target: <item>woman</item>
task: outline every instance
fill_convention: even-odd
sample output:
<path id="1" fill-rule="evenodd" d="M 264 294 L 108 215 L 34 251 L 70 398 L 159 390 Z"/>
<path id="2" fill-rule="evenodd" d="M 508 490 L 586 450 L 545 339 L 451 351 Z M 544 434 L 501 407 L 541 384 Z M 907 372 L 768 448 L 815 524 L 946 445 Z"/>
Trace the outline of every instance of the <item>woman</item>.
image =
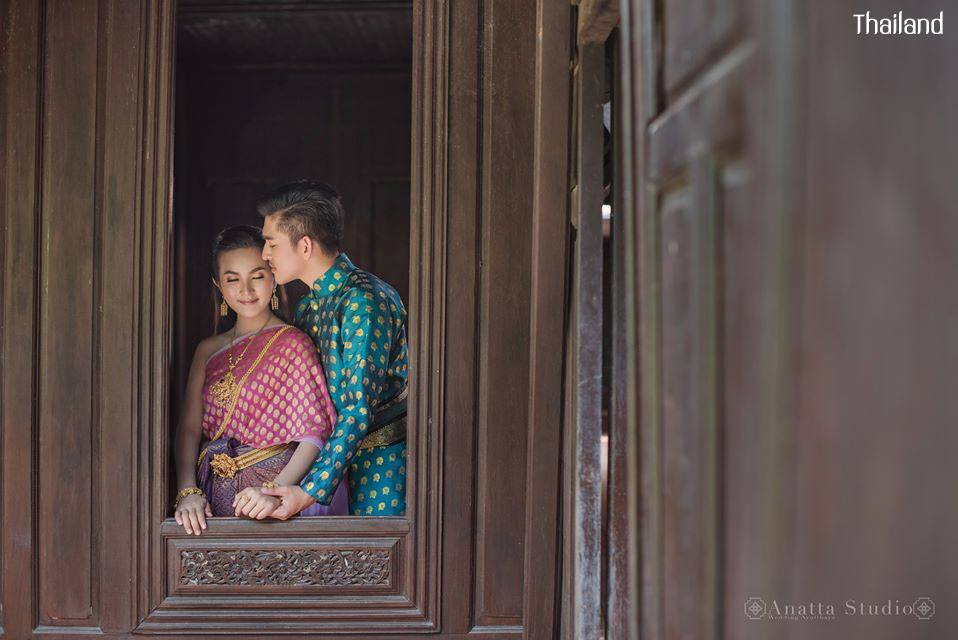
<path id="1" fill-rule="evenodd" d="M 189 375 L 185 406 L 176 437 L 177 494 L 174 519 L 191 535 L 207 528 L 206 517 L 231 515 L 262 519 L 279 507 L 279 499 L 261 493 L 261 488 L 298 484 L 313 463 L 337 419 L 314 345 L 308 336 L 283 322 L 275 313 L 279 306 L 274 277 L 261 256 L 263 241 L 261 230 L 248 225 L 226 228 L 216 239 L 212 256 L 213 284 L 220 297 L 219 314 L 225 318 L 231 309 L 237 317 L 232 329 L 207 338 L 197 347 Z M 304 515 L 346 515 L 346 491 L 340 491 L 330 506 L 313 505 Z"/>

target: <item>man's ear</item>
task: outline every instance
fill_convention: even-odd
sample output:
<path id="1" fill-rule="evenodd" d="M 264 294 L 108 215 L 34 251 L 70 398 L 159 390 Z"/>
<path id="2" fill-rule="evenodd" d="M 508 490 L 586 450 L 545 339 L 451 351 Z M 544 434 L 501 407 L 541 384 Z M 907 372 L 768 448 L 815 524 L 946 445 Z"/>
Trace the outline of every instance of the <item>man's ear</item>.
<path id="1" fill-rule="evenodd" d="M 301 254 L 306 260 L 310 259 L 315 249 L 312 239 L 308 236 L 304 236 L 299 240 L 298 249 Z"/>

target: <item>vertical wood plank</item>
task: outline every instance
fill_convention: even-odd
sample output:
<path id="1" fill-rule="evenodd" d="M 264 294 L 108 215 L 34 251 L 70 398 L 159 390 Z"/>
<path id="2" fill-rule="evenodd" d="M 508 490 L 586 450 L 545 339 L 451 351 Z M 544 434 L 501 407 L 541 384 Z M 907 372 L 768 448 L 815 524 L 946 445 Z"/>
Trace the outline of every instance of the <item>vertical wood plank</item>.
<path id="1" fill-rule="evenodd" d="M 527 495 L 536 497 L 526 503 L 523 623 L 527 639 L 538 640 L 554 639 L 558 568 L 557 511 L 560 484 L 563 377 L 566 314 L 556 312 L 567 307 L 566 294 L 569 234 L 568 216 L 570 111 L 571 77 L 569 70 L 571 17 L 570 5 L 541 0 L 537 3 L 536 78 L 533 203 L 530 360 L 529 430 L 526 463 L 528 471 Z"/>
<path id="2" fill-rule="evenodd" d="M 716 633 L 717 555 L 720 534 L 717 524 L 717 462 L 718 432 L 716 394 L 717 331 L 716 302 L 717 272 L 716 239 L 716 179 L 712 160 L 708 156 L 696 159 L 690 168 L 690 184 L 665 198 L 663 203 L 661 244 L 663 297 L 662 312 L 663 425 L 662 430 L 664 517 L 664 572 L 663 595 L 666 601 L 665 636 L 680 638 L 710 638 Z"/>
<path id="3" fill-rule="evenodd" d="M 639 539 L 637 526 L 638 484 L 638 437 L 633 404 L 639 395 L 635 377 L 636 361 L 640 351 L 635 335 L 636 321 L 634 302 L 637 289 L 635 259 L 636 221 L 637 215 L 632 198 L 635 191 L 633 134 L 636 129 L 636 105 L 632 93 L 644 78 L 631 64 L 632 47 L 631 20 L 634 9 L 626 3 L 616 35 L 616 73 L 613 81 L 614 191 L 612 226 L 612 289 L 613 293 L 611 325 L 612 343 L 608 497 L 608 547 L 609 569 L 605 591 L 608 595 L 606 606 L 607 633 L 610 638 L 638 637 L 638 559 Z"/>
<path id="4" fill-rule="evenodd" d="M 628 162 L 624 187 L 627 200 L 624 215 L 630 228 L 627 238 L 626 294 L 629 331 L 638 350 L 630 372 L 629 427 L 635 438 L 633 481 L 637 496 L 630 520 L 637 539 L 636 574 L 630 582 L 638 588 L 636 610 L 632 612 L 637 635 L 644 640 L 660 640 L 663 636 L 663 600 L 661 584 L 663 579 L 663 549 L 661 425 L 661 364 L 662 300 L 658 198 L 649 180 L 648 123 L 662 110 L 661 90 L 662 68 L 659 50 L 662 5 L 652 0 L 624 0 L 621 4 L 623 39 L 628 52 L 624 59 L 635 79 L 628 94 L 629 112 L 632 123 L 631 135 L 625 137 L 624 153 Z"/>
<path id="5" fill-rule="evenodd" d="M 662 417 L 661 394 L 662 383 L 661 360 L 662 320 L 661 270 L 659 248 L 660 221 L 657 210 L 657 199 L 643 176 L 637 183 L 637 193 L 635 197 L 637 222 L 634 254 L 639 292 L 634 303 L 638 323 L 639 361 L 635 376 L 640 393 L 634 401 L 635 427 L 638 432 L 638 482 L 640 501 L 636 521 L 640 550 L 639 596 L 640 608 L 639 632 L 643 638 L 658 639 L 663 638 L 663 599 L 661 585 L 663 575 L 662 458 L 661 451 Z M 645 151 L 643 126 L 641 151 Z M 639 162 L 644 164 L 644 157 L 640 156 Z"/>
<path id="6" fill-rule="evenodd" d="M 132 523 L 135 517 L 135 391 L 136 387 L 134 285 L 128 269 L 139 260 L 136 240 L 138 201 L 138 172 L 142 166 L 139 155 L 140 57 L 142 50 L 142 2 L 126 0 L 108 0 L 101 23 L 105 31 L 106 47 L 101 53 L 101 76 L 106 85 L 101 89 L 98 122 L 101 139 L 97 185 L 100 214 L 96 240 L 99 244 L 95 266 L 99 279 L 96 320 L 98 324 L 100 372 L 96 400 L 99 417 L 98 451 L 100 456 L 99 473 L 95 480 L 100 506 L 96 523 L 100 536 L 97 574 L 111 578 L 100 582 L 100 627 L 105 631 L 128 631 L 134 626 L 133 609 L 136 588 L 134 559 L 136 549 L 132 526 L 118 526 L 119 522 Z"/>
<path id="7" fill-rule="evenodd" d="M 43 146 L 44 170 L 41 178 L 39 352 L 38 392 L 39 398 L 38 532 L 39 621 L 51 625 L 90 626 L 96 624 L 94 570 L 97 540 L 93 521 L 95 514 L 92 479 L 95 472 L 94 445 L 97 417 L 91 400 L 98 392 L 99 363 L 95 357 L 99 339 L 93 324 L 95 280 L 94 255 L 98 249 L 94 234 L 99 225 L 95 179 L 97 160 L 97 62 L 99 6 L 97 0 L 84 0 L 73 3 L 48 3 L 45 27 Z"/>
<path id="8" fill-rule="evenodd" d="M 525 512 L 526 444 L 529 390 L 528 359 L 532 189 L 532 164 L 517 159 L 533 157 L 535 7 L 504 0 L 487 0 L 484 4 L 481 231 L 482 252 L 480 258 L 479 412 L 476 545 L 475 627 L 515 627 L 522 624 L 524 519 L 501 517 L 513 511 Z"/>
<path id="9" fill-rule="evenodd" d="M 417 213 L 409 233 L 420 230 L 411 249 L 420 258 L 412 260 L 413 308 L 421 310 L 410 331 L 411 373 L 418 401 L 411 405 L 414 423 L 433 425 L 444 413 L 446 348 L 444 314 L 447 291 L 447 257 L 443 250 L 448 239 L 447 115 L 448 77 L 447 70 L 449 42 L 449 2 L 439 0 L 414 7 L 414 22 L 418 21 L 423 40 L 414 37 L 414 84 L 419 92 L 416 98 L 419 108 L 414 126 L 422 127 L 413 133 L 413 144 L 418 146 L 411 178 L 417 189 L 411 207 Z M 408 581 L 414 581 L 415 592 L 420 594 L 420 609 L 434 620 L 441 605 L 437 584 L 441 578 L 440 568 L 435 561 L 417 562 L 421 558 L 437 558 L 441 535 L 441 519 L 432 515 L 442 510 L 444 473 L 440 466 L 446 441 L 445 434 L 431 435 L 430 429 L 418 429 L 418 438 L 411 442 L 408 455 L 416 462 L 407 478 L 407 492 L 417 497 L 412 509 L 407 507 L 407 517 L 422 524 L 414 551 L 407 562 Z"/>
<path id="10" fill-rule="evenodd" d="M 137 416 L 135 422 L 135 441 L 154 455 L 145 455 L 136 469 L 139 530 L 147 535 L 138 558 L 141 562 L 137 594 L 139 600 L 138 614 L 141 620 L 163 599 L 165 575 L 149 568 L 161 566 L 164 550 L 158 528 L 170 510 L 169 467 L 170 446 L 168 412 L 169 371 L 168 360 L 172 312 L 170 305 L 170 235 L 172 178 L 172 131 L 173 61 L 175 1 L 158 0 L 145 3 L 142 73 L 145 79 L 141 100 L 144 108 L 140 151 L 141 165 L 140 179 L 141 207 L 137 227 L 142 257 L 137 264 L 134 304 L 134 313 L 137 320 Z"/>
<path id="11" fill-rule="evenodd" d="M 572 585 L 571 635 L 576 638 L 600 638 L 604 631 L 601 610 L 601 478 L 600 474 L 602 347 L 602 265 L 603 141 L 602 104 L 605 63 L 604 43 L 580 43 L 578 48 L 576 117 L 576 173 L 578 180 L 573 197 L 576 229 L 573 251 L 572 363 L 572 412 L 570 440 L 572 457 L 566 461 L 564 472 L 571 480 L 571 572 L 575 579 Z"/>
<path id="12" fill-rule="evenodd" d="M 769 638 L 770 626 L 739 613 L 748 597 L 787 599 L 795 584 L 787 569 L 796 552 L 794 423 L 795 364 L 794 353 L 799 291 L 793 264 L 798 239 L 795 213 L 801 209 L 803 196 L 795 189 L 802 173 L 805 135 L 794 126 L 801 120 L 796 71 L 803 64 L 799 36 L 808 25 L 800 3 L 786 2 L 750 3 L 751 38 L 757 43 L 756 54 L 749 65 L 747 139 L 751 141 L 741 159 L 724 170 L 737 184 L 727 184 L 722 224 L 724 284 L 722 390 L 724 453 L 724 612 L 722 630 L 726 637 Z M 789 629 L 782 629 L 780 637 L 789 637 Z"/>
<path id="13" fill-rule="evenodd" d="M 480 105 L 482 90 L 479 66 L 482 2 L 455 2 L 450 4 L 450 30 L 456 37 L 450 40 L 449 62 L 448 181 L 448 233 L 447 258 L 448 280 L 446 328 L 448 366 L 443 464 L 457 473 L 445 473 L 443 513 L 443 592 L 469 595 L 474 587 L 474 563 L 462 561 L 474 554 L 475 496 L 475 464 L 478 393 L 477 365 L 479 258 Z M 469 597 L 452 597 L 443 600 L 442 629 L 449 633 L 468 633 L 471 627 L 472 603 Z"/>
<path id="14" fill-rule="evenodd" d="M 38 68 L 42 64 L 44 4 L 27 0 L 3 2 L 3 18 L 2 111 L 3 123 L 2 176 L 3 225 L 2 384 L 0 397 L 2 452 L 2 589 L 4 634 L 10 637 L 26 636 L 34 628 L 36 618 L 35 559 L 35 477 L 36 369 L 34 353 L 38 335 L 37 229 L 36 220 L 39 203 L 38 175 L 42 169 L 39 143 L 42 105 L 42 88 L 38 80 Z"/>
<path id="15" fill-rule="evenodd" d="M 701 526 L 697 489 L 699 450 L 696 433 L 689 433 L 695 426 L 694 402 L 688 401 L 696 396 L 696 368 L 689 360 L 696 354 L 692 344 L 698 327 L 692 320 L 695 312 L 688 308 L 696 303 L 694 271 L 689 264 L 696 250 L 690 222 L 688 185 L 684 184 L 673 192 L 664 194 L 661 207 L 662 303 L 662 415 L 663 569 L 662 598 L 666 602 L 663 621 L 665 637 L 687 639 L 702 631 L 696 609 L 698 597 L 693 587 L 702 579 L 697 570 L 697 532 Z"/>

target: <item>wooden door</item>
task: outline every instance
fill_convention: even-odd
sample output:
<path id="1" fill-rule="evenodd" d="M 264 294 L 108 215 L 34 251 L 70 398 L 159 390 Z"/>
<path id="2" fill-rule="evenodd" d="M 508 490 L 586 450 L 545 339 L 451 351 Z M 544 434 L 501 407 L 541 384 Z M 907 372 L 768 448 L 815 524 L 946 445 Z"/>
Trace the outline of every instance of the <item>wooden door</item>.
<path id="1" fill-rule="evenodd" d="M 958 154 L 953 114 L 958 82 L 949 66 L 956 53 L 956 36 L 858 36 L 848 4 L 791 1 L 683 0 L 663 3 L 635 0 L 621 2 L 626 137 L 623 157 L 628 231 L 625 241 L 626 314 L 620 321 L 627 346 L 620 390 L 625 408 L 614 421 L 614 438 L 626 449 L 628 492 L 613 495 L 615 561 L 622 570 L 609 604 L 611 637 L 671 638 L 925 638 L 954 636 L 958 620 L 948 604 L 956 596 L 955 551 L 949 540 L 957 525 L 951 490 L 958 479 L 951 455 L 956 446 L 954 383 L 958 370 L 955 343 L 958 182 L 951 176 Z M 867 4 L 873 15 L 890 16 L 899 8 L 888 1 Z M 897 613 L 870 613 L 888 603 Z M 798 620 L 781 619 L 790 604 Z"/>
<path id="2" fill-rule="evenodd" d="M 565 250 L 551 242 L 567 233 L 564 207 L 552 208 L 554 193 L 566 193 L 565 137 L 536 121 L 564 123 L 564 111 L 542 107 L 568 101 L 567 58 L 545 58 L 542 51 L 562 48 L 562 39 L 537 40 L 540 6 L 503 0 L 469 3 L 423 0 L 414 3 L 413 113 L 409 295 L 411 370 L 409 510 L 402 518 L 345 518 L 265 524 L 223 518 L 198 539 L 182 535 L 170 515 L 170 358 L 173 334 L 171 204 L 173 176 L 173 1 L 84 0 L 76 2 L 9 0 L 3 3 L 2 95 L 3 151 L 2 502 L 0 624 L 4 638 L 216 634 L 265 637 L 320 634 L 339 638 L 402 637 L 420 633 L 452 638 L 553 637 L 557 573 L 559 424 Z M 384 185 L 380 206 L 391 207 L 399 191 Z M 548 18 L 562 24 L 562 10 Z"/>

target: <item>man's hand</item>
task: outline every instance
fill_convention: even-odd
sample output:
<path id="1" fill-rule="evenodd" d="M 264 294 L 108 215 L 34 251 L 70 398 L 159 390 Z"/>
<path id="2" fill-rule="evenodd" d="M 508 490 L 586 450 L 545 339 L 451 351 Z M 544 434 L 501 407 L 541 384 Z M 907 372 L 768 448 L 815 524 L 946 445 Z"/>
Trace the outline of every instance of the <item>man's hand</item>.
<path id="1" fill-rule="evenodd" d="M 297 485 L 295 486 L 281 486 L 274 489 L 264 488 L 260 490 L 262 494 L 277 497 L 281 500 L 281 505 L 270 513 L 271 518 L 282 520 L 286 520 L 313 504 L 315 500 Z"/>

